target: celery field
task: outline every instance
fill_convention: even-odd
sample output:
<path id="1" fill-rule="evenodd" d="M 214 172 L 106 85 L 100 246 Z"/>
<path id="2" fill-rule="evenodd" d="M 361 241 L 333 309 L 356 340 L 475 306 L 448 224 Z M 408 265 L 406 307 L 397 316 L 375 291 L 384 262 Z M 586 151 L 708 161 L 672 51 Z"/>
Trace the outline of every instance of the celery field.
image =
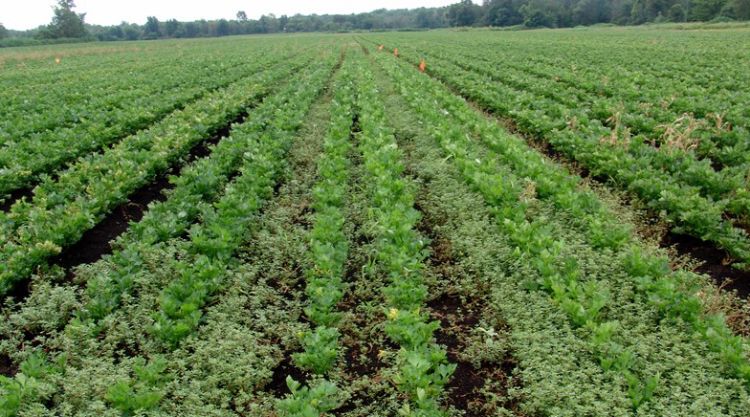
<path id="1" fill-rule="evenodd" d="M 257 36 L 43 46 L 0 49 L 0 417 L 61 416 L 457 417 L 750 416 L 750 38 L 748 27 L 706 28 L 667 26 L 626 28 L 611 27 L 521 31 L 477 30 Z"/>

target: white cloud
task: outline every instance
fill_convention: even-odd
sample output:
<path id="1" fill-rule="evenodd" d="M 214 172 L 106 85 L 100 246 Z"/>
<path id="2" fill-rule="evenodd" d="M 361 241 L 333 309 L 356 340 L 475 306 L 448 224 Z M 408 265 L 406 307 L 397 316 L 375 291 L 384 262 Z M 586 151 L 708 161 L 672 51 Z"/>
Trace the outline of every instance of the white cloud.
<path id="1" fill-rule="evenodd" d="M 443 6 L 457 2 L 459 0 L 376 0 L 324 1 L 284 0 L 264 1 L 230 0 L 194 1 L 166 0 L 76 0 L 77 12 L 86 14 L 86 21 L 93 24 L 110 25 L 125 21 L 141 24 L 145 22 L 147 16 L 155 16 L 162 21 L 173 18 L 182 21 L 202 19 L 234 19 L 238 10 L 244 10 L 250 18 L 257 18 L 264 14 L 273 13 L 277 15 L 342 13 L 343 14 L 366 12 L 381 8 L 393 9 Z M 55 0 L 0 0 L 0 20 L 7 28 L 20 30 L 33 28 L 50 22 Z"/>

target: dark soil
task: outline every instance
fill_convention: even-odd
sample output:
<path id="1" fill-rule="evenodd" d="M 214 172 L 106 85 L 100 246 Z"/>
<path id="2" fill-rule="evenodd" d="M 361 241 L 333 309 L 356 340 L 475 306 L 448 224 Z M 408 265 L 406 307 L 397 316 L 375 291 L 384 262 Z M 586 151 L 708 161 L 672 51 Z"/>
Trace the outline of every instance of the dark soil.
<path id="1" fill-rule="evenodd" d="M 441 321 L 441 327 L 436 333 L 437 343 L 446 347 L 449 361 L 457 366 L 446 388 L 447 396 L 447 405 L 464 412 L 464 417 L 482 417 L 493 413 L 497 404 L 489 404 L 483 391 L 493 392 L 500 398 L 506 398 L 507 402 L 501 405 L 519 415 L 517 402 L 508 396 L 508 390 L 519 381 L 511 382 L 510 377 L 517 365 L 515 359 L 509 355 L 505 357 L 502 363 L 483 363 L 477 368 L 471 363 L 463 359 L 461 353 L 467 349 L 466 341 L 461 338 L 470 334 L 479 323 L 484 310 L 484 300 L 465 301 L 456 294 L 445 293 L 428 303 L 432 316 Z"/>
<path id="2" fill-rule="evenodd" d="M 112 252 L 110 242 L 126 231 L 130 222 L 138 222 L 147 210 L 148 204 L 154 201 L 163 201 L 166 197 L 161 193 L 165 190 L 172 187 L 165 176 L 160 176 L 153 182 L 141 188 L 132 194 L 129 201 L 123 203 L 117 207 L 103 220 L 93 228 L 87 231 L 77 243 L 63 250 L 61 254 L 51 260 L 51 262 L 60 266 L 69 271 L 79 265 L 95 262 L 103 256 Z"/>
<path id="3" fill-rule="evenodd" d="M 10 357 L 4 354 L 0 354 L 0 375 L 8 377 L 13 377 L 17 373 L 18 369 L 17 367 Z"/>
<path id="4" fill-rule="evenodd" d="M 283 360 L 276 367 L 273 372 L 271 380 L 266 386 L 265 391 L 272 393 L 275 398 L 283 398 L 290 392 L 285 379 L 290 376 L 299 383 L 306 385 L 308 378 L 306 374 L 295 366 L 293 365 L 291 355 L 287 353 Z"/>
<path id="5" fill-rule="evenodd" d="M 348 373 L 355 375 L 356 377 L 371 376 L 375 375 L 385 365 L 378 355 L 382 347 L 372 344 L 368 344 L 364 341 L 361 341 L 354 337 L 351 337 L 352 343 L 346 345 L 345 354 L 347 369 Z M 365 345 L 364 354 L 362 351 Z M 395 346 L 389 346 L 395 349 Z"/>
<path id="6" fill-rule="evenodd" d="M 508 368 L 498 367 L 494 364 L 488 364 L 478 369 L 471 363 L 463 359 L 461 354 L 467 347 L 464 338 L 472 333 L 473 329 L 479 324 L 485 300 L 475 299 L 465 299 L 459 294 L 449 290 L 426 304 L 433 318 L 439 320 L 441 325 L 435 334 L 437 343 L 446 347 L 448 360 L 457 366 L 446 388 L 447 395 L 446 400 L 447 405 L 463 411 L 465 417 L 480 417 L 486 415 L 481 408 L 487 401 L 482 391 L 488 381 L 507 381 L 513 367 Z M 429 268 L 433 271 L 445 282 L 450 282 L 451 277 L 461 274 L 453 256 L 451 242 L 436 231 L 436 227 L 439 220 L 423 209 L 425 203 L 419 201 L 414 205 L 424 215 L 417 227 L 421 233 L 430 238 L 430 256 L 428 260 Z"/>
<path id="7" fill-rule="evenodd" d="M 478 368 L 463 358 L 462 353 L 468 348 L 466 339 L 479 324 L 485 308 L 486 300 L 462 294 L 448 287 L 440 296 L 428 302 L 427 306 L 433 319 L 439 320 L 441 325 L 435 334 L 436 342 L 446 348 L 448 360 L 457 366 L 446 388 L 446 405 L 464 412 L 464 417 L 482 417 L 495 412 L 493 404 L 488 404 L 483 390 L 495 391 L 501 397 L 505 397 L 510 386 L 510 376 L 516 366 L 515 359 L 508 355 L 502 364 L 484 363 Z M 443 220 L 440 215 L 429 210 L 427 202 L 423 200 L 424 196 L 421 193 L 414 207 L 424 215 L 416 227 L 422 234 L 430 239 L 428 266 L 444 283 L 451 283 L 459 276 L 467 274 L 454 257 L 451 241 L 437 231 Z M 407 172 L 418 178 L 418 174 L 407 165 Z M 503 405 L 515 410 L 517 405 L 510 402 Z M 423 185 L 429 184 L 429 180 L 424 180 Z M 426 192 L 424 186 L 421 191 Z"/>
<path id="8" fill-rule="evenodd" d="M 155 180 L 132 193 L 127 201 L 119 205 L 106 217 L 93 228 L 87 231 L 77 243 L 63 250 L 64 251 L 50 262 L 59 265 L 70 271 L 76 266 L 97 261 L 104 255 L 112 253 L 111 242 L 127 230 L 131 221 L 136 222 L 140 220 L 148 209 L 149 203 L 156 201 L 164 201 L 166 197 L 163 192 L 174 186 L 168 181 L 168 172 L 158 176 Z M 187 164 L 199 158 L 209 155 L 213 146 L 230 133 L 232 124 L 243 122 L 249 113 L 245 111 L 236 117 L 229 123 L 218 129 L 209 137 L 192 148 L 184 160 L 183 164 Z M 173 166 L 170 171 L 175 173 L 181 166 Z"/>
<path id="9" fill-rule="evenodd" d="M 14 284 L 6 294 L 6 296 L 11 298 L 15 300 L 22 300 L 26 298 L 30 294 L 31 290 L 31 279 L 27 279 L 18 282 Z"/>
<path id="10" fill-rule="evenodd" d="M 662 247 L 669 247 L 674 246 L 680 254 L 688 254 L 697 260 L 702 261 L 701 265 L 695 269 L 695 272 L 706 274 L 710 276 L 715 282 L 720 287 L 730 291 L 736 291 L 737 295 L 744 299 L 750 296 L 750 271 L 746 270 L 742 270 L 732 267 L 726 251 L 719 249 L 713 244 L 688 235 L 680 235 L 670 232 L 664 236 L 660 243 Z"/>
<path id="11" fill-rule="evenodd" d="M 475 416 L 470 411 L 469 403 L 482 403 L 484 399 L 480 391 L 486 382 L 481 375 L 481 370 L 474 369 L 473 365 L 461 359 L 459 353 L 464 350 L 465 346 L 458 336 L 470 334 L 473 327 L 479 323 L 479 318 L 475 311 L 464 309 L 464 304 L 458 295 L 444 293 L 439 297 L 429 302 L 428 306 L 432 312 L 432 316 L 440 321 L 441 326 L 436 333 L 436 339 L 437 343 L 446 347 L 448 360 L 457 366 L 446 388 L 448 393 L 447 400 L 448 404 L 460 410 L 467 412 L 466 416 Z"/>
<path id="12" fill-rule="evenodd" d="M 4 212 L 8 212 L 13 205 L 17 202 L 24 198 L 29 199 L 33 196 L 33 186 L 15 190 L 5 199 L 0 204 L 0 211 Z"/>

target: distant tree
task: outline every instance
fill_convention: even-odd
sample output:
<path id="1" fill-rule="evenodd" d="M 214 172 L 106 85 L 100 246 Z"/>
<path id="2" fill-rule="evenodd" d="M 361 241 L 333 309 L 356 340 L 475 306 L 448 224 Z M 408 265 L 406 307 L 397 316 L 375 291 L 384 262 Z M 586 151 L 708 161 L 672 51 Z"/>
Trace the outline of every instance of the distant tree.
<path id="1" fill-rule="evenodd" d="M 509 26 L 522 24 L 528 27 L 567 27 L 608 22 L 620 25 L 667 21 L 709 21 L 715 19 L 750 20 L 750 0 L 482 0 L 481 6 L 470 0 L 452 0 L 458 3 L 445 7 L 388 10 L 380 8 L 367 13 L 343 14 L 276 16 L 269 14 L 256 19 L 249 19 L 244 11 L 237 11 L 237 19 L 205 20 L 181 23 L 173 19 L 162 22 L 151 16 L 144 25 L 122 23 L 118 26 L 83 25 L 85 15 L 73 13 L 74 0 L 56 0 L 55 16 L 51 24 L 25 32 L 6 31 L 0 24 L 0 38 L 10 36 L 52 38 L 83 36 L 88 29 L 92 37 L 104 41 L 146 39 L 155 39 L 164 37 L 185 38 L 283 32 L 308 32 L 321 31 L 338 32 L 356 30 L 392 30 L 416 28 L 435 28 L 451 26 Z"/>
<path id="2" fill-rule="evenodd" d="M 273 13 L 268 15 L 262 15 L 259 21 L 259 24 L 261 33 L 273 33 L 278 31 L 278 20 Z"/>
<path id="3" fill-rule="evenodd" d="M 124 37 L 127 40 L 136 40 L 140 38 L 142 33 L 140 29 L 137 25 L 132 25 L 124 22 L 121 24 Z"/>
<path id="4" fill-rule="evenodd" d="M 112 26 L 106 31 L 105 36 L 106 38 L 114 40 L 120 40 L 125 38 L 125 35 L 122 26 Z"/>
<path id="5" fill-rule="evenodd" d="M 289 18 L 287 15 L 283 15 L 278 18 L 278 30 L 284 32 L 286 31 L 286 28 L 289 22 Z"/>
<path id="6" fill-rule="evenodd" d="M 629 23 L 638 25 L 644 23 L 648 20 L 648 15 L 646 9 L 644 0 L 635 0 L 632 5 L 630 16 L 630 20 Z"/>
<path id="7" fill-rule="evenodd" d="M 481 8 L 470 0 L 461 0 L 460 2 L 449 6 L 446 17 L 451 26 L 471 26 L 478 22 L 479 18 L 481 15 Z"/>
<path id="8" fill-rule="evenodd" d="M 575 25 L 588 25 L 605 22 L 609 21 L 611 14 L 610 3 L 606 0 L 579 0 L 573 10 L 572 18 Z"/>
<path id="9" fill-rule="evenodd" d="M 672 5 L 667 13 L 666 18 L 668 21 L 675 22 L 683 22 L 687 20 L 687 13 L 683 5 L 679 3 L 676 3 Z"/>
<path id="10" fill-rule="evenodd" d="M 167 36 L 170 37 L 176 37 L 176 35 L 181 25 L 181 23 L 175 19 L 170 19 L 165 22 L 165 31 Z"/>
<path id="11" fill-rule="evenodd" d="M 85 37 L 87 33 L 84 25 L 85 13 L 77 14 L 72 10 L 75 6 L 74 0 L 59 0 L 54 10 L 52 21 L 48 26 L 46 30 L 41 32 L 43 37 L 56 38 L 78 38 Z"/>
<path id="12" fill-rule="evenodd" d="M 416 10 L 416 13 L 413 17 L 414 22 L 414 26 L 420 28 L 436 28 L 441 27 L 445 25 L 444 16 L 441 9 L 429 8 L 420 8 Z"/>
<path id="13" fill-rule="evenodd" d="M 750 20 L 750 0 L 731 0 L 730 4 L 731 4 L 734 16 L 732 16 L 736 19 L 741 20 Z"/>
<path id="14" fill-rule="evenodd" d="M 201 29 L 199 24 L 195 22 L 188 22 L 183 25 L 185 26 L 184 27 L 185 37 L 191 38 L 199 36 Z"/>
<path id="15" fill-rule="evenodd" d="M 552 14 L 552 10 L 545 6 L 548 4 L 543 0 L 532 0 L 524 4 L 519 9 L 519 11 L 523 17 L 523 24 L 527 27 L 553 27 L 557 25 Z"/>
<path id="16" fill-rule="evenodd" d="M 708 21 L 718 16 L 726 0 L 693 0 L 688 14 L 688 20 L 695 21 Z"/>
<path id="17" fill-rule="evenodd" d="M 486 0 L 483 4 L 484 12 L 483 24 L 490 26 L 499 26 L 497 27 L 517 25 L 523 23 L 523 18 L 519 11 L 519 4 L 520 2 L 512 0 Z"/>
<path id="18" fill-rule="evenodd" d="M 217 22 L 216 31 L 217 36 L 226 36 L 231 34 L 229 22 L 225 19 L 222 19 Z"/>
<path id="19" fill-rule="evenodd" d="M 8 35 L 8 31 L 1 22 L 0 25 L 0 39 L 6 38 Z"/>
<path id="20" fill-rule="evenodd" d="M 161 36 L 160 23 L 158 19 L 153 16 L 149 16 L 145 25 L 144 26 L 144 37 L 147 39 L 155 39 Z"/>

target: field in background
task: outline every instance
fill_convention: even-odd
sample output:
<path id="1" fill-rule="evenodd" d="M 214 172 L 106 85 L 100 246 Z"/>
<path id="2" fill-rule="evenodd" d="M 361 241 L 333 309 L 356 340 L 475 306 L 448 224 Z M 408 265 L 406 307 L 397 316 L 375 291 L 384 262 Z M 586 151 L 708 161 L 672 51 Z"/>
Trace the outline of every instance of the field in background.
<path id="1" fill-rule="evenodd" d="M 0 50 L 0 416 L 605 416 L 750 416 L 749 310 L 750 268 L 750 45 L 747 27 L 730 25 L 726 29 L 672 26 L 525 31 L 488 30 L 237 37 L 219 39 L 52 46 Z"/>

